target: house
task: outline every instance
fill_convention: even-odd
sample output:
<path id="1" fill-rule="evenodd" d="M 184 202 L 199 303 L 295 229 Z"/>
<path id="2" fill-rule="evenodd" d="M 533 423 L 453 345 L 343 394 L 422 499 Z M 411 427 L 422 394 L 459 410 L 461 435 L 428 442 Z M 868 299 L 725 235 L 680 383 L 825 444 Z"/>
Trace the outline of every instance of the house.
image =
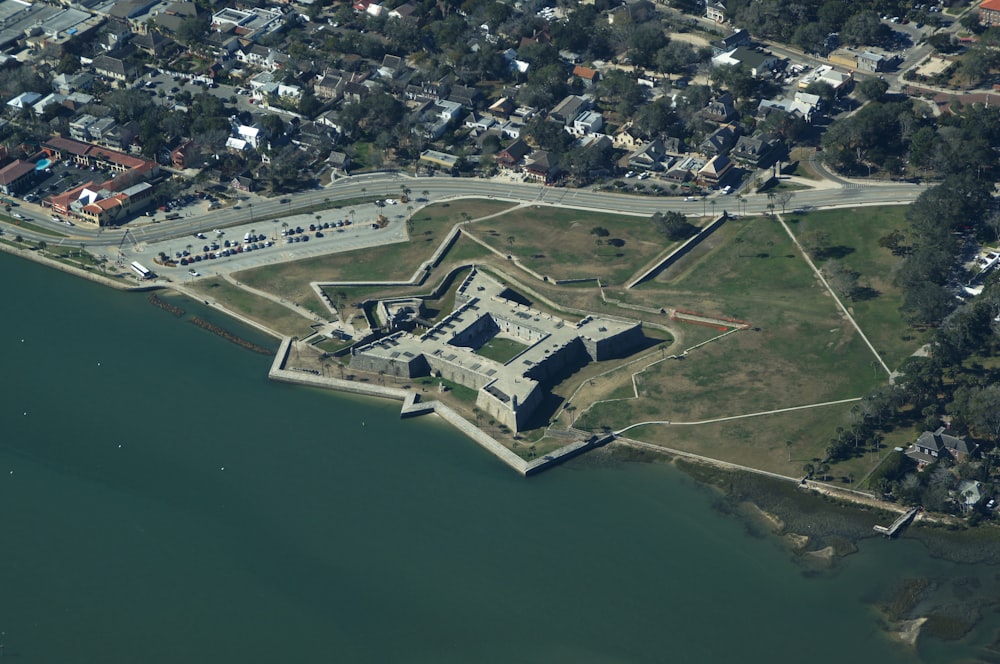
<path id="1" fill-rule="evenodd" d="M 557 156 L 550 152 L 545 150 L 535 150 L 530 156 L 525 159 L 523 170 L 528 178 L 547 183 L 554 181 L 558 176 L 560 172 L 557 161 Z"/>
<path id="2" fill-rule="evenodd" d="M 1000 26 L 1000 0 L 984 0 L 979 7 L 979 24 L 988 27 Z"/>
<path id="3" fill-rule="evenodd" d="M 187 167 L 186 161 L 187 161 L 189 153 L 193 152 L 194 141 L 190 139 L 183 142 L 170 153 L 171 164 L 174 168 L 183 169 Z"/>
<path id="4" fill-rule="evenodd" d="M 625 0 L 622 4 L 609 11 L 608 16 L 608 21 L 610 25 L 633 24 L 638 24 L 649 20 L 653 15 L 655 11 L 655 5 L 647 0 Z"/>
<path id="5" fill-rule="evenodd" d="M 740 130 L 738 126 L 733 124 L 727 124 L 721 126 L 706 138 L 699 146 L 699 152 L 707 156 L 719 155 L 728 153 L 735 144 L 740 134 Z"/>
<path id="6" fill-rule="evenodd" d="M 713 55 L 718 55 L 742 46 L 749 46 L 751 42 L 751 35 L 746 29 L 740 29 L 727 36 L 719 40 L 712 42 Z"/>
<path id="7" fill-rule="evenodd" d="M 15 111 L 29 109 L 42 98 L 42 95 L 34 92 L 23 92 L 7 102 L 7 106 Z"/>
<path id="8" fill-rule="evenodd" d="M 417 6 L 409 2 L 407 2 L 388 12 L 388 18 L 417 20 L 415 15 L 417 10 Z"/>
<path id="9" fill-rule="evenodd" d="M 255 185 L 254 181 L 250 176 L 240 175 L 231 179 L 229 183 L 230 187 L 237 191 L 252 192 L 255 190 Z"/>
<path id="10" fill-rule="evenodd" d="M 451 89 L 447 100 L 456 103 L 466 107 L 474 108 L 477 104 L 481 96 L 477 88 L 460 85 L 454 85 Z"/>
<path id="11" fill-rule="evenodd" d="M 54 91 L 62 94 L 67 95 L 80 90 L 87 90 L 91 89 L 94 78 L 92 74 L 85 72 L 78 72 L 73 74 L 60 73 L 54 77 L 52 83 Z"/>
<path id="12" fill-rule="evenodd" d="M 660 139 L 656 139 L 647 143 L 630 154 L 627 161 L 629 168 L 637 170 L 653 170 L 658 171 L 662 169 L 662 161 L 666 156 L 666 150 L 663 143 Z"/>
<path id="13" fill-rule="evenodd" d="M 505 120 L 509 119 L 516 109 L 516 106 L 512 100 L 508 97 L 502 97 L 488 107 L 487 112 L 496 119 L 501 120 Z"/>
<path id="14" fill-rule="evenodd" d="M 496 161 L 499 166 L 510 169 L 516 168 L 531 151 L 530 147 L 523 139 L 517 139 L 496 155 Z"/>
<path id="15" fill-rule="evenodd" d="M 4 167 L 0 169 L 0 191 L 5 195 L 17 195 L 33 184 L 36 178 L 36 164 L 31 162 L 18 159 Z"/>
<path id="16" fill-rule="evenodd" d="M 971 480 L 963 480 L 958 483 L 957 488 L 959 503 L 967 510 L 974 508 L 982 499 L 982 486 L 979 481 Z"/>
<path id="17" fill-rule="evenodd" d="M 329 71 L 315 82 L 313 91 L 315 96 L 320 99 L 329 100 L 335 100 L 339 98 L 343 92 L 345 81 L 343 77 L 330 72 Z"/>
<path id="18" fill-rule="evenodd" d="M 733 163 L 726 155 L 717 155 L 708 161 L 698 172 L 698 180 L 704 185 L 710 187 L 718 187 L 722 181 L 733 167 Z"/>
<path id="19" fill-rule="evenodd" d="M 710 101 L 701 112 L 702 116 L 709 120 L 720 123 L 724 123 L 733 118 L 736 113 L 734 102 L 732 97 L 727 91 L 721 95 Z"/>
<path id="20" fill-rule="evenodd" d="M 345 153 L 336 151 L 332 151 L 327 159 L 328 162 L 333 170 L 346 175 L 351 163 L 350 157 Z"/>
<path id="21" fill-rule="evenodd" d="M 726 22 L 726 6 L 721 2 L 714 2 L 710 0 L 705 3 L 705 12 L 704 17 L 717 23 L 722 23 Z"/>
<path id="22" fill-rule="evenodd" d="M 572 75 L 576 78 L 582 80 L 585 86 L 589 87 L 598 81 L 599 77 L 599 73 L 597 70 L 579 65 L 576 65 L 573 70 Z"/>
<path id="23" fill-rule="evenodd" d="M 889 62 L 886 57 L 881 54 L 868 51 L 857 53 L 856 59 L 856 63 L 858 70 L 873 73 L 883 71 L 886 66 Z"/>
<path id="24" fill-rule="evenodd" d="M 905 454 L 922 466 L 936 461 L 946 455 L 950 456 L 958 462 L 962 462 L 970 456 L 978 449 L 977 445 L 969 443 L 963 439 L 946 434 L 946 427 L 942 426 L 934 432 L 924 431 Z"/>
<path id="25" fill-rule="evenodd" d="M 590 108 L 590 104 L 588 100 L 583 97 L 573 95 L 569 95 L 556 105 L 549 114 L 550 119 L 560 122 L 565 126 L 570 126 L 579 115 Z"/>
<path id="26" fill-rule="evenodd" d="M 594 133 L 600 131 L 603 126 L 603 118 L 599 112 L 595 111 L 585 111 L 573 120 L 572 133 L 579 135 L 584 135 Z"/>
<path id="27" fill-rule="evenodd" d="M 749 49 L 745 47 L 740 47 L 718 55 L 712 58 L 712 65 L 717 67 L 726 66 L 743 66 L 747 68 L 751 75 L 757 78 L 761 78 L 769 74 L 772 69 L 777 65 L 778 58 L 772 54 Z"/>
<path id="28" fill-rule="evenodd" d="M 91 66 L 96 75 L 109 79 L 122 82 L 135 78 L 136 74 L 135 68 L 124 59 L 107 55 L 101 55 L 94 58 Z"/>
<path id="29" fill-rule="evenodd" d="M 403 65 L 403 61 L 401 57 L 394 55 L 386 54 L 383 58 L 381 65 L 378 69 L 378 74 L 380 77 L 390 79 L 395 77 L 402 72 Z"/>
<path id="30" fill-rule="evenodd" d="M 736 162 L 756 168 L 768 167 L 779 154 L 780 141 L 764 134 L 752 137 L 741 136 L 729 155 Z"/>

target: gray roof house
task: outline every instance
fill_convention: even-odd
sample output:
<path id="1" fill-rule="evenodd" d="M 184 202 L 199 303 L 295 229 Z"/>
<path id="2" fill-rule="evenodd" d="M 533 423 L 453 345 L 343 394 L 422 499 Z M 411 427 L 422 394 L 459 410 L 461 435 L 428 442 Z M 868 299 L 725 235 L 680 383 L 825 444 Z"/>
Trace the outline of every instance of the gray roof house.
<path id="1" fill-rule="evenodd" d="M 945 434 L 946 427 L 941 427 L 933 432 L 926 431 L 922 433 L 911 447 L 906 451 L 905 455 L 921 464 L 931 463 L 948 454 L 959 462 L 963 461 L 978 449 L 978 445 L 969 443 L 963 439 Z"/>
<path id="2" fill-rule="evenodd" d="M 735 144 L 740 134 L 740 130 L 737 125 L 729 124 L 721 126 L 706 138 L 699 146 L 699 152 L 707 156 L 713 156 L 723 154 L 727 154 Z"/>

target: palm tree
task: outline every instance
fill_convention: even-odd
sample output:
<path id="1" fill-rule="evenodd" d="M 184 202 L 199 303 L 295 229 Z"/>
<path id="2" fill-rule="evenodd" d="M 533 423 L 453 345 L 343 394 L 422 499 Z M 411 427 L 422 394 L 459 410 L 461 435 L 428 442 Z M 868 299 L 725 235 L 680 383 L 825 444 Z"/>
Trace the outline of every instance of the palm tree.
<path id="1" fill-rule="evenodd" d="M 807 463 L 803 466 L 803 470 L 806 474 L 807 478 L 811 479 L 815 471 L 815 468 L 812 463 Z"/>
<path id="2" fill-rule="evenodd" d="M 423 198 L 426 199 L 429 197 L 429 190 L 425 189 L 421 192 Z"/>
<path id="3" fill-rule="evenodd" d="M 516 239 L 514 235 L 510 235 L 507 237 L 507 241 L 512 251 L 512 249 Z"/>
<path id="4" fill-rule="evenodd" d="M 786 439 L 785 443 L 787 451 L 788 457 L 788 462 L 791 462 L 791 457 L 792 441 Z"/>

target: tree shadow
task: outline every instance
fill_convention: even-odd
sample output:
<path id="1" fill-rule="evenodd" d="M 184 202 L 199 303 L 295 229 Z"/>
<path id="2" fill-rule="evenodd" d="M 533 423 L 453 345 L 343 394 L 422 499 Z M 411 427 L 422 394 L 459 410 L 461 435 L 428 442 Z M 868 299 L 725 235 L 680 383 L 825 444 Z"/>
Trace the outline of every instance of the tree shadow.
<path id="1" fill-rule="evenodd" d="M 841 259 L 855 252 L 855 248 L 842 245 L 836 245 L 838 246 L 825 247 L 815 250 L 814 257 L 818 260 Z"/>
<path id="2" fill-rule="evenodd" d="M 880 291 L 869 286 L 857 286 L 851 290 L 850 296 L 853 301 L 867 301 L 875 299 L 881 295 Z"/>

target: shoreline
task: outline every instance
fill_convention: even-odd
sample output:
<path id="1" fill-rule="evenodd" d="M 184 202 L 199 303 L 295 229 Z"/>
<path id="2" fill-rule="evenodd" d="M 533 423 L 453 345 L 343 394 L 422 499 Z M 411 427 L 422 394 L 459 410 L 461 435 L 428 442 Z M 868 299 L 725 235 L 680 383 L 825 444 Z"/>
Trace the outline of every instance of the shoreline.
<path id="1" fill-rule="evenodd" d="M 637 449 L 653 452 L 674 459 L 685 459 L 693 463 L 728 472 L 744 472 L 794 485 L 851 505 L 858 509 L 876 509 L 900 515 L 908 508 L 883 501 L 861 491 L 832 486 L 813 480 L 791 477 L 714 458 L 647 443 L 611 433 L 593 434 L 586 440 L 573 442 L 529 462 L 523 459 L 447 405 L 437 400 L 422 402 L 418 392 L 320 376 L 285 367 L 293 340 L 259 322 L 234 311 L 215 300 L 208 300 L 179 283 L 154 281 L 148 284 L 133 284 L 122 281 L 129 276 L 112 278 L 41 255 L 34 249 L 15 247 L 0 241 L 0 251 L 32 261 L 119 291 L 136 292 L 167 290 L 175 292 L 212 308 L 279 341 L 280 345 L 267 376 L 272 380 L 404 402 L 399 413 L 402 418 L 429 413 L 435 413 L 517 472 L 525 476 L 532 475 L 592 449 L 614 442 Z M 960 521 L 943 516 L 920 513 L 914 523 L 925 521 L 949 527 L 961 525 Z"/>

